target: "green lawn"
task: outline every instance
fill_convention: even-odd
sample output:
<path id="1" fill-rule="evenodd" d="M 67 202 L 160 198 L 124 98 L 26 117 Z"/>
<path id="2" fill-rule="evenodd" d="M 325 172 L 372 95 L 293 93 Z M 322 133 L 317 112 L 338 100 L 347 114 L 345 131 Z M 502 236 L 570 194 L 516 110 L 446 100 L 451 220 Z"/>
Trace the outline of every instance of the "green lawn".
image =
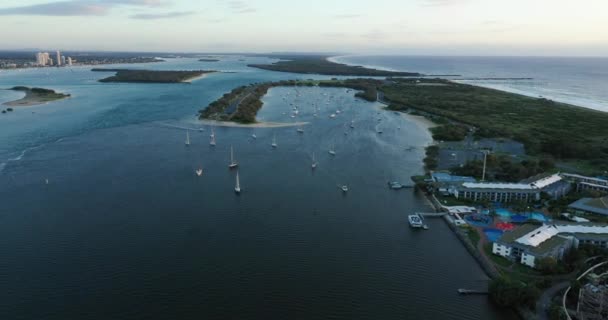
<path id="1" fill-rule="evenodd" d="M 463 228 L 466 232 L 468 237 L 472 244 L 476 247 L 478 244 L 480 240 L 480 236 L 479 233 L 476 228 L 470 227 L 469 228 L 468 226 Z"/>

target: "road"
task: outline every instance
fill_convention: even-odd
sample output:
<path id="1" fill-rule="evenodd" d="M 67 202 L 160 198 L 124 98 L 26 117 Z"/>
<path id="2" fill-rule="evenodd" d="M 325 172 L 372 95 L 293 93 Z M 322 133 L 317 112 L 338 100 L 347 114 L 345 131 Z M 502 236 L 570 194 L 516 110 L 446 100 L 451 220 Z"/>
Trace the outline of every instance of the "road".
<path id="1" fill-rule="evenodd" d="M 566 289 L 570 285 L 570 281 L 564 281 L 560 282 L 545 290 L 540 297 L 537 302 L 536 307 L 537 320 L 549 320 L 547 312 L 551 304 L 551 300 L 557 293 Z"/>

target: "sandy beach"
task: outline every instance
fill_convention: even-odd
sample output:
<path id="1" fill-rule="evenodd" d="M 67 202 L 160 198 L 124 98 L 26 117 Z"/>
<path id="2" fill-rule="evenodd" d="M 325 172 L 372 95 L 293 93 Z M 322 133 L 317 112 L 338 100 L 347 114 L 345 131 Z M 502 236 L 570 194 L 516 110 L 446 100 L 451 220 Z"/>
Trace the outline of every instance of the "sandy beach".
<path id="1" fill-rule="evenodd" d="M 189 78 L 182 81 L 180 82 L 185 83 L 191 83 L 198 80 L 206 78 L 207 75 L 215 72 L 209 72 L 201 75 Z"/>
<path id="2" fill-rule="evenodd" d="M 47 104 L 47 103 L 61 100 L 71 97 L 67 96 L 61 98 L 50 100 L 46 98 L 33 95 L 26 93 L 24 97 L 20 99 L 7 102 L 1 104 L 10 107 L 23 107 L 39 105 Z"/>

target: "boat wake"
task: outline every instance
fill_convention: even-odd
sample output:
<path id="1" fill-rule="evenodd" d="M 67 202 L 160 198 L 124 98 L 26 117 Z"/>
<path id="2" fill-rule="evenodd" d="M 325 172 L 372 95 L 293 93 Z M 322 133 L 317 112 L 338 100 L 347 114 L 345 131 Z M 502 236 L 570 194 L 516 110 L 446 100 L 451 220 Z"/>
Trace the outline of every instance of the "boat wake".
<path id="1" fill-rule="evenodd" d="M 17 156 L 8 159 L 0 164 L 0 173 L 2 173 L 7 165 L 12 162 L 16 162 L 22 160 L 23 158 L 28 152 L 36 150 L 41 148 L 47 145 L 60 142 L 64 140 L 64 138 L 60 138 L 56 140 L 48 143 L 45 143 L 38 145 L 26 148 L 20 151 Z"/>

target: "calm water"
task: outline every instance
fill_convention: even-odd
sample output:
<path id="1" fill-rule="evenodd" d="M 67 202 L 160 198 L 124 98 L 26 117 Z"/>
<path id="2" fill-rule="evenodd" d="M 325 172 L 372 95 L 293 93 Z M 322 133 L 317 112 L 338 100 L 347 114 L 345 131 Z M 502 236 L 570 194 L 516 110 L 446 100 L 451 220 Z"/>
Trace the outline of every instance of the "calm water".
<path id="1" fill-rule="evenodd" d="M 536 97 L 540 96 L 567 103 L 608 112 L 608 58 L 526 57 L 433 57 L 411 56 L 344 56 L 331 59 L 338 62 L 356 65 L 362 65 L 391 70 L 420 72 L 426 74 L 457 74 L 467 78 L 533 78 L 533 80 L 487 80 L 465 81 L 468 83 Z"/>
<path id="2" fill-rule="evenodd" d="M 490 304 L 486 297 L 456 295 L 456 289 L 481 287 L 487 277 L 441 220 L 429 220 L 430 231 L 416 232 L 407 227 L 406 214 L 418 210 L 429 210 L 425 200 L 410 190 L 397 192 L 387 189 L 387 180 L 405 180 L 421 171 L 422 147 L 432 141 L 424 126 L 410 119 L 380 110 L 378 105 L 354 99 L 351 92 L 341 89 L 301 88 L 297 103 L 302 107 L 299 121 L 310 121 L 301 135 L 292 127 L 278 129 L 216 128 L 217 148 L 209 148 L 209 128 L 203 128 L 195 119 L 196 111 L 236 86 L 254 82 L 301 77 L 246 68 L 247 63 L 266 60 L 228 58 L 216 65 L 183 58 L 139 67 L 162 69 L 217 69 L 235 72 L 211 75 L 190 85 L 142 84 L 102 84 L 95 81 L 105 75 L 91 72 L 86 68 L 34 70 L 0 73 L 0 87 L 19 85 L 42 86 L 74 94 L 71 99 L 42 106 L 24 108 L 0 117 L 0 288 L 0 319 L 272 319 L 512 319 Z M 279 88 L 271 90 L 259 115 L 261 120 L 291 122 L 289 105 L 296 97 L 295 89 Z M 234 173 L 227 169 L 231 144 L 241 165 L 242 196 L 234 196 Z M 0 91 L 0 102 L 19 97 L 12 91 Z M 191 147 L 184 146 L 185 128 L 190 128 Z M 313 151 L 320 165 L 313 173 L 310 164 Z M 321 107 L 319 119 L 312 116 L 314 102 Z M 351 190 L 344 196 L 337 185 L 348 184 Z M 334 121 L 328 116 L 337 109 L 344 111 Z M 195 177 L 194 170 L 203 165 L 204 177 Z M 269 147 L 273 135 L 277 135 L 278 149 Z M 327 151 L 334 144 L 337 155 L 332 158 Z M 344 126 L 354 119 L 355 130 Z M 259 139 L 249 138 L 254 131 Z"/>

